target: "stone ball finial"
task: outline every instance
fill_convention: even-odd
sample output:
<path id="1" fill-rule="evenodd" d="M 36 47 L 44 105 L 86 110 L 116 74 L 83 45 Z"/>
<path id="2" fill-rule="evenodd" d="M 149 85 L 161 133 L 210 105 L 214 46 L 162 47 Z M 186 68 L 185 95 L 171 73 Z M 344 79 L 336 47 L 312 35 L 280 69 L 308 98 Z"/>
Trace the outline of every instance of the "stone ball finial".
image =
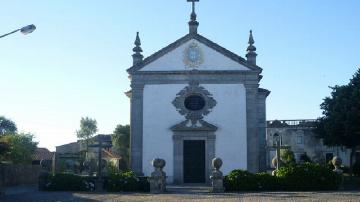
<path id="1" fill-rule="evenodd" d="M 40 166 L 43 168 L 46 168 L 47 166 L 47 164 L 45 160 L 43 158 L 40 162 Z"/>
<path id="2" fill-rule="evenodd" d="M 153 167 L 162 169 L 163 168 L 164 168 L 166 164 L 165 160 L 158 158 L 154 158 L 156 159 L 153 159 L 151 163 Z"/>
<path id="3" fill-rule="evenodd" d="M 212 166 L 217 170 L 219 170 L 223 163 L 221 158 L 214 158 L 212 161 Z"/>
<path id="4" fill-rule="evenodd" d="M 271 162 L 273 167 L 276 168 L 277 164 L 277 159 L 276 155 L 275 155 Z M 282 160 L 280 158 L 279 165 L 280 166 L 282 166 L 284 164 Z"/>
<path id="5" fill-rule="evenodd" d="M 336 156 L 334 158 L 333 156 L 332 163 L 334 166 L 335 167 L 340 167 L 342 164 L 342 159 L 340 157 Z"/>

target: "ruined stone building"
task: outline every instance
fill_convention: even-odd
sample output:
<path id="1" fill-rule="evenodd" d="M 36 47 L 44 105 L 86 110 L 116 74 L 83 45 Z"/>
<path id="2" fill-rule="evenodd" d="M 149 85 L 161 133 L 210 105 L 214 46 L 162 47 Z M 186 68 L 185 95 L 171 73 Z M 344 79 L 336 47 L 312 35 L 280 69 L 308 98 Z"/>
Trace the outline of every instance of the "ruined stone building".
<path id="1" fill-rule="evenodd" d="M 305 154 L 309 157 L 314 161 L 321 163 L 325 163 L 331 160 L 334 156 L 338 156 L 342 158 L 344 165 L 349 165 L 350 155 L 350 150 L 344 148 L 338 147 L 330 147 L 323 145 L 322 140 L 317 138 L 316 137 L 313 131 L 315 124 L 316 119 L 304 119 L 302 120 L 281 120 L 267 121 L 267 127 L 266 142 L 267 148 L 266 161 L 266 165 L 268 169 L 272 167 L 271 161 L 274 157 L 276 152 L 274 147 L 275 143 L 274 138 L 274 134 L 277 133 L 280 135 L 280 144 L 286 146 L 290 146 L 290 150 L 294 152 L 295 157 L 296 161 L 300 160 L 301 155 Z"/>

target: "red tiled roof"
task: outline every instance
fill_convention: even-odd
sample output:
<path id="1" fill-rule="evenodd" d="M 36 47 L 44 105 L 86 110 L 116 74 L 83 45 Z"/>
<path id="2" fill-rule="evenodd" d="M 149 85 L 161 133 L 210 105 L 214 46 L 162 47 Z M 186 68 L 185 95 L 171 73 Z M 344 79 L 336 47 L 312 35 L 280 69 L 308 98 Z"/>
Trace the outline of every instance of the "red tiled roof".
<path id="1" fill-rule="evenodd" d="M 46 148 L 37 148 L 35 151 L 35 152 L 32 157 L 33 160 L 52 160 L 53 154 L 53 152 L 51 152 Z"/>

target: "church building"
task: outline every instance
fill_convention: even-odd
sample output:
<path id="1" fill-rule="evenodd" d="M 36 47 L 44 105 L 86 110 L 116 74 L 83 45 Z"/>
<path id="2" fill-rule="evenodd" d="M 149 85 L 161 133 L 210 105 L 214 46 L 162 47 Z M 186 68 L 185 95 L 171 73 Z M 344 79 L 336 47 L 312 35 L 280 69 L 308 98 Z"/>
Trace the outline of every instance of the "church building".
<path id="1" fill-rule="evenodd" d="M 127 94 L 131 100 L 131 107 L 130 166 L 133 171 L 149 176 L 154 169 L 150 162 L 155 158 L 163 158 L 166 162 L 165 170 L 168 183 L 208 183 L 211 171 L 211 160 L 217 156 L 223 160 L 222 172 L 227 174 L 234 169 L 241 169 L 253 172 L 264 171 L 266 163 L 265 139 L 266 135 L 266 99 L 270 92 L 259 87 L 262 69 L 256 65 L 256 50 L 251 30 L 245 59 L 213 42 L 198 33 L 199 24 L 196 19 L 195 4 L 198 0 L 186 0 L 192 3 L 192 11 L 189 23 L 189 33 L 148 57 L 143 58 L 139 32 L 136 37 L 133 58 L 133 65 L 127 71 L 131 80 L 131 89 Z"/>

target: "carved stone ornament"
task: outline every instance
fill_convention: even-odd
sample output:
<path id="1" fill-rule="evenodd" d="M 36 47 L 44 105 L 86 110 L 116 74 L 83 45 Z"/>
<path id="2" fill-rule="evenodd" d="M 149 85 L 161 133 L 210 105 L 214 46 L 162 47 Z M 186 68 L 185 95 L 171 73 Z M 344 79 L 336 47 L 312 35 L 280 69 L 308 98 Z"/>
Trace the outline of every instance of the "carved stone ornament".
<path id="1" fill-rule="evenodd" d="M 183 56 L 183 61 L 186 67 L 195 68 L 199 67 L 203 62 L 204 61 L 202 49 L 198 46 L 198 44 L 194 42 L 190 44 L 189 45 L 184 51 Z"/>
<path id="2" fill-rule="evenodd" d="M 212 96 L 209 91 L 207 91 L 204 87 L 200 86 L 198 82 L 194 81 L 191 81 L 188 86 L 187 86 L 178 93 L 176 97 L 173 101 L 172 104 L 175 106 L 176 110 L 188 120 L 190 120 L 192 125 L 196 125 L 198 121 L 211 112 L 213 107 L 216 105 L 216 101 Z"/>

